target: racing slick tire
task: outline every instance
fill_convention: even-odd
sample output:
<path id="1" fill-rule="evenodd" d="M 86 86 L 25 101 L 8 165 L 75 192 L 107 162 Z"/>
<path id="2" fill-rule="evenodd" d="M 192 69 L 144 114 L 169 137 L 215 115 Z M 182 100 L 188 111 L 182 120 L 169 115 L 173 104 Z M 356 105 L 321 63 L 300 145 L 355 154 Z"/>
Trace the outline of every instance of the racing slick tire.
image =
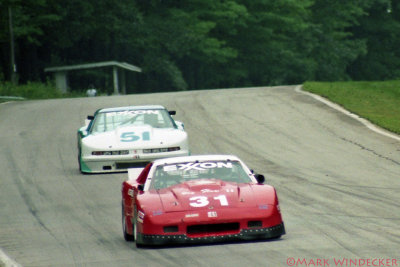
<path id="1" fill-rule="evenodd" d="M 132 230 L 134 235 L 134 239 L 136 242 L 136 247 L 139 248 L 144 247 L 144 245 L 140 239 L 138 239 L 137 221 L 137 209 L 135 206 L 135 215 L 132 226 Z"/>
<path id="2" fill-rule="evenodd" d="M 129 242 L 131 242 L 135 240 L 135 235 L 130 235 L 132 234 L 127 233 L 126 228 L 127 230 L 127 224 L 132 222 L 130 220 L 127 216 L 126 218 L 123 205 L 122 203 L 122 226 L 124 239 Z M 136 230 L 134 226 L 132 225 L 134 233 L 136 233 Z"/>
<path id="3" fill-rule="evenodd" d="M 81 157 L 82 153 L 81 155 L 81 149 L 79 148 L 78 154 L 78 158 L 79 170 L 81 174 L 87 174 L 82 171 Z"/>

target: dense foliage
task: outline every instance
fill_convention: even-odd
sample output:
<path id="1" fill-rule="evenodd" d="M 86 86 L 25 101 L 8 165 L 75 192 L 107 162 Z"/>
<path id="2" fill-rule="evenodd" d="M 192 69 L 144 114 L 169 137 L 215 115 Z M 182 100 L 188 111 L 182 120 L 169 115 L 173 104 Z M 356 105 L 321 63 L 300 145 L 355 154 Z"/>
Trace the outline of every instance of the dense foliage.
<path id="1" fill-rule="evenodd" d="M 44 82 L 51 77 L 43 71 L 45 67 L 116 60 L 142 67 L 143 73 L 128 73 L 128 92 L 144 92 L 269 85 L 302 83 L 307 80 L 327 81 L 354 80 L 380 80 L 400 78 L 400 2 L 392 0 L 188 0 L 67 0 L 0 0 L 0 81 L 10 81 L 12 77 L 10 49 L 10 13 L 15 45 L 15 57 L 19 82 L 38 81 Z M 72 89 L 80 90 L 92 85 L 103 90 L 112 90 L 111 70 L 96 69 L 71 73 L 69 81 Z"/>

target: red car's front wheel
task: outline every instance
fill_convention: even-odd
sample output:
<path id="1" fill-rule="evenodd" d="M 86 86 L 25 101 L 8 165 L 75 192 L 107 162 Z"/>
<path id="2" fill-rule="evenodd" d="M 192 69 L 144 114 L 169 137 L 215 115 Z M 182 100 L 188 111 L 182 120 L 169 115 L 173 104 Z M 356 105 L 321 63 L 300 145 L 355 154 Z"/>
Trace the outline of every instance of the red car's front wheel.
<path id="1" fill-rule="evenodd" d="M 122 203 L 122 226 L 124 238 L 125 240 L 130 242 L 135 240 L 135 236 L 128 233 L 127 231 L 128 227 L 131 228 L 133 233 L 135 233 L 136 232 L 134 227 L 133 226 L 129 217 L 125 216 L 124 207 Z"/>

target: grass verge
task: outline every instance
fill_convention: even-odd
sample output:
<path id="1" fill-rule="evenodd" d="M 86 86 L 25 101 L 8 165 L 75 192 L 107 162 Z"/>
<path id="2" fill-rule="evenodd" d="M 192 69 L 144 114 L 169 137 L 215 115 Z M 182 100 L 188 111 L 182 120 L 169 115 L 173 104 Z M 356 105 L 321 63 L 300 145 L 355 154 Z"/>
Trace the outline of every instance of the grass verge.
<path id="1" fill-rule="evenodd" d="M 400 134 L 400 80 L 392 81 L 366 82 L 363 81 L 357 82 L 308 82 L 304 83 L 303 88 L 306 91 L 320 95 L 342 106 L 346 109 L 358 115 L 383 128 L 398 134 Z"/>
<path id="2" fill-rule="evenodd" d="M 51 83 L 29 82 L 26 84 L 19 85 L 15 85 L 9 82 L 0 82 L 0 102 L 15 101 L 19 101 L 24 99 L 29 100 L 38 99 L 48 99 L 72 97 L 81 97 L 86 95 L 83 93 L 71 92 L 67 93 L 63 93 L 59 90 Z M 23 99 L 17 99 L 22 97 Z"/>

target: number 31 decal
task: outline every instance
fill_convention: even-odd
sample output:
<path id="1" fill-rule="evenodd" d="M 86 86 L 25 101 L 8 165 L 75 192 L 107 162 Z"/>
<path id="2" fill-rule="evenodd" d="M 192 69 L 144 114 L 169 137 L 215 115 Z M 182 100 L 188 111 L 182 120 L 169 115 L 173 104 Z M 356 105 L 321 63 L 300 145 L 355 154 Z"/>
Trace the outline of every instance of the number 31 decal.
<path id="1" fill-rule="evenodd" d="M 149 141 L 150 139 L 150 132 L 146 131 L 144 132 L 142 132 L 141 135 L 136 135 L 135 132 L 126 132 L 121 134 L 120 137 L 121 142 L 132 142 L 140 140 L 140 139 L 144 141 Z"/>
<path id="2" fill-rule="evenodd" d="M 190 206 L 195 207 L 204 207 L 208 205 L 209 203 L 209 201 L 207 197 L 205 196 L 195 196 L 197 197 L 192 197 L 188 200 L 190 200 Z M 220 195 L 215 197 L 212 199 L 219 200 L 221 205 L 222 206 L 228 206 L 228 202 L 226 196 L 224 195 Z"/>

